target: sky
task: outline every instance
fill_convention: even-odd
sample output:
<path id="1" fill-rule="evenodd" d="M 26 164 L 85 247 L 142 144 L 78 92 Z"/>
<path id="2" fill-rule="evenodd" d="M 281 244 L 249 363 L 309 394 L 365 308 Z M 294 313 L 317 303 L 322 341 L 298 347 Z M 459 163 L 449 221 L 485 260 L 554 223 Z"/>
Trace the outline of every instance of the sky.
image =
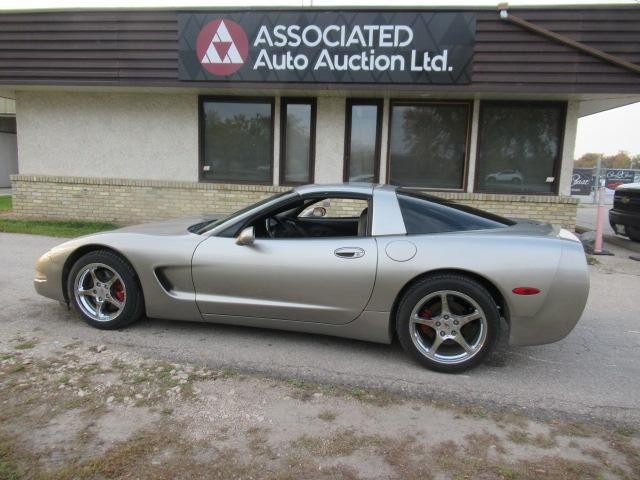
<path id="1" fill-rule="evenodd" d="M 640 102 L 634 104 L 579 118 L 575 152 L 575 159 L 586 153 L 590 152 L 597 153 L 614 154 L 621 150 L 625 150 L 632 154 L 640 154 Z"/>

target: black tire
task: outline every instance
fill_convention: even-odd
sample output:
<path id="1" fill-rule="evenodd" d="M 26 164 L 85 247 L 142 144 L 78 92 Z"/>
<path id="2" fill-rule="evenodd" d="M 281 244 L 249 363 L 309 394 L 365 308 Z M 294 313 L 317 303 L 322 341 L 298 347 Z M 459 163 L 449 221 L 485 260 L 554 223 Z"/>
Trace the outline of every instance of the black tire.
<path id="1" fill-rule="evenodd" d="M 69 300 L 74 309 L 83 319 L 87 324 L 98 329 L 111 330 L 122 328 L 139 319 L 144 311 L 144 299 L 138 283 L 136 274 L 132 266 L 125 260 L 115 253 L 107 250 L 99 250 L 85 254 L 74 263 L 67 278 L 67 290 Z M 75 292 L 76 277 L 90 264 L 102 264 L 116 272 L 124 286 L 125 297 L 123 297 L 123 306 L 112 320 L 96 320 L 86 313 L 78 302 Z"/>
<path id="2" fill-rule="evenodd" d="M 626 226 L 625 229 L 629 239 L 635 242 L 640 242 L 640 230 L 639 228 Z"/>
<path id="3" fill-rule="evenodd" d="M 398 308 L 396 318 L 396 327 L 399 340 L 406 353 L 427 368 L 436 371 L 448 373 L 456 373 L 466 371 L 479 365 L 493 351 L 499 335 L 500 323 L 500 316 L 498 308 L 489 292 L 478 282 L 468 277 L 457 274 L 437 274 L 418 281 L 408 289 L 401 299 Z M 477 340 L 477 349 L 472 353 L 462 353 L 470 358 L 453 361 L 431 359 L 417 347 L 412 338 L 412 324 L 411 320 L 412 312 L 417 308 L 424 298 L 441 291 L 447 291 L 459 293 L 473 300 L 480 308 L 485 321 L 477 320 L 483 324 L 473 325 L 473 321 L 468 324 L 479 332 L 486 328 L 486 335 L 483 342 Z M 466 305 L 478 312 L 476 307 L 462 298 L 452 294 L 448 297 L 455 307 L 457 301 L 462 307 Z M 460 346 L 452 340 L 446 340 L 441 344 L 448 349 L 455 349 Z M 420 333 L 414 326 L 416 335 L 429 333 L 438 335 L 437 329 L 432 333 L 425 330 Z M 447 328 L 457 328 L 449 324 L 447 319 Z M 482 334 L 476 333 L 476 339 L 480 339 Z M 450 318 L 460 318 L 458 315 Z M 455 330 L 449 332 L 456 334 Z M 463 326 L 458 329 L 468 328 Z M 463 332 L 457 332 L 459 336 Z"/>

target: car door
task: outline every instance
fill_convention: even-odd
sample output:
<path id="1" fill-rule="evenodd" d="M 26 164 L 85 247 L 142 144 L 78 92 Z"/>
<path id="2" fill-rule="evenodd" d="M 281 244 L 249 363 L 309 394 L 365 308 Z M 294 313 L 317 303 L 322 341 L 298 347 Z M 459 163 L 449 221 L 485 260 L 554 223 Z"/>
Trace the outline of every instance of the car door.
<path id="1" fill-rule="evenodd" d="M 253 317 L 333 324 L 345 324 L 355 319 L 364 310 L 373 289 L 377 265 L 377 248 L 375 239 L 371 237 L 299 238 L 259 238 L 251 245 L 238 245 L 234 238 L 214 237 L 207 239 L 197 247 L 192 260 L 192 272 L 198 306 L 203 315 L 221 315 Z"/>

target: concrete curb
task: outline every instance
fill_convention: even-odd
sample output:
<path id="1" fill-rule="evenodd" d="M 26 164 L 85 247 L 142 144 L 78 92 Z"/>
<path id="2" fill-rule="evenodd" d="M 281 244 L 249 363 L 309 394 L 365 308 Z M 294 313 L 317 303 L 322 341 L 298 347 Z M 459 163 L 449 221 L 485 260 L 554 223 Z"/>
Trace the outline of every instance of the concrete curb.
<path id="1" fill-rule="evenodd" d="M 603 238 L 604 242 L 613 245 L 640 253 L 640 243 L 631 241 L 631 240 L 615 235 L 604 233 Z M 584 226 L 576 225 L 575 229 L 576 233 L 580 234 L 589 231 L 593 231 L 593 229 Z"/>

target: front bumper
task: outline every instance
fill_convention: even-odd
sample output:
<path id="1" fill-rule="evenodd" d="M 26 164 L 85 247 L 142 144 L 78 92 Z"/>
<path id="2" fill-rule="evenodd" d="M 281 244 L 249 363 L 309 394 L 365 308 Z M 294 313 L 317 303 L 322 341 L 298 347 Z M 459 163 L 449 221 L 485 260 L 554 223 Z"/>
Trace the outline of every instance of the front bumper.
<path id="1" fill-rule="evenodd" d="M 609 212 L 609 220 L 610 224 L 615 225 L 624 225 L 625 227 L 629 227 L 640 228 L 640 212 L 635 212 L 619 210 L 611 209 Z"/>
<path id="2" fill-rule="evenodd" d="M 62 283 L 62 272 L 63 266 L 62 261 L 48 253 L 39 258 L 36 264 L 36 274 L 33 281 L 36 292 L 41 295 L 58 301 L 66 303 Z"/>

